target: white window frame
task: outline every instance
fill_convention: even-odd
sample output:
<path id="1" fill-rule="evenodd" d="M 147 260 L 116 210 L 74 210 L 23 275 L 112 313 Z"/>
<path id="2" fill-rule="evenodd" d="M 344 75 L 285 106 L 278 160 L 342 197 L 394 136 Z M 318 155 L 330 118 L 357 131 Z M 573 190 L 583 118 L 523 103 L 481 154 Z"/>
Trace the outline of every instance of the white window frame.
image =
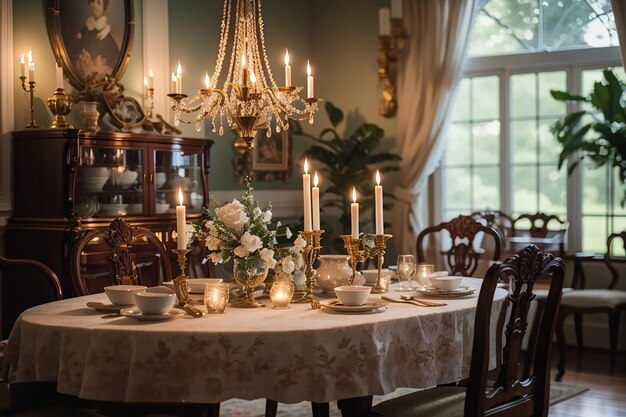
<path id="1" fill-rule="evenodd" d="M 499 75 L 500 113 L 499 119 L 501 128 L 500 143 L 500 210 L 511 214 L 512 204 L 512 186 L 510 127 L 509 120 L 510 116 L 509 77 L 514 74 L 549 71 L 565 71 L 567 75 L 567 91 L 579 95 L 580 73 L 585 70 L 622 65 L 619 46 L 611 47 L 569 50 L 565 51 L 529 53 L 470 58 L 466 62 L 462 78 Z M 567 216 L 569 221 L 568 240 L 568 250 L 580 251 L 582 246 L 582 217 L 581 200 L 582 196 L 581 169 L 577 168 L 567 179 Z M 435 191 L 434 211 L 432 223 L 436 224 L 446 219 L 442 219 L 445 208 L 445 193 L 442 169 L 443 161 L 432 178 Z M 578 104 L 567 104 L 567 112 L 571 113 L 578 108 Z"/>

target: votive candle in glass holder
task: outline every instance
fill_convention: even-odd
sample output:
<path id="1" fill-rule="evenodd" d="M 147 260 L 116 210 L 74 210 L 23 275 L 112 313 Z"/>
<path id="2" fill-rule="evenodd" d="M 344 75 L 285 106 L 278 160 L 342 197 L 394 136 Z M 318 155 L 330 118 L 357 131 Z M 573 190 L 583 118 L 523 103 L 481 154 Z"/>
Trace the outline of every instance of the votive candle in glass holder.
<path id="1" fill-rule="evenodd" d="M 270 298 L 275 308 L 288 308 L 293 296 L 295 287 L 291 281 L 284 280 L 280 280 L 274 282 L 271 288 L 270 293 Z"/>
<path id="2" fill-rule="evenodd" d="M 380 281 L 380 285 L 382 292 L 387 292 L 389 289 L 389 285 L 391 280 L 391 276 L 389 272 L 381 272 Z"/>
<path id="3" fill-rule="evenodd" d="M 430 277 L 434 271 L 434 264 L 419 263 L 416 267 L 416 279 L 419 284 L 424 287 L 430 283 Z"/>
<path id="4" fill-rule="evenodd" d="M 224 313 L 225 308 L 229 301 L 230 287 L 228 283 L 208 283 L 205 285 L 204 300 L 208 313 Z"/>

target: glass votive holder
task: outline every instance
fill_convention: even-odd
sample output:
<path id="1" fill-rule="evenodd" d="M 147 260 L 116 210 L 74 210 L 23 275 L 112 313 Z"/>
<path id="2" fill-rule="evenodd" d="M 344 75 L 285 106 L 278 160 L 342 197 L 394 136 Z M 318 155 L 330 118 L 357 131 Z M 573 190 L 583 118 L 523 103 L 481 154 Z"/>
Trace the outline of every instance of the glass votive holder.
<path id="1" fill-rule="evenodd" d="M 230 287 L 228 283 L 207 283 L 205 286 L 204 297 L 204 301 L 208 313 L 224 313 L 225 308 L 229 301 Z"/>
<path id="2" fill-rule="evenodd" d="M 434 264 L 419 263 L 416 267 L 416 279 L 420 286 L 424 287 L 430 283 L 430 277 L 434 272 Z"/>
<path id="3" fill-rule="evenodd" d="M 280 280 L 274 282 L 271 288 L 270 293 L 270 298 L 275 308 L 279 309 L 282 308 L 288 308 L 293 296 L 295 287 L 291 281 L 284 280 Z"/>
<path id="4" fill-rule="evenodd" d="M 391 274 L 388 272 L 381 272 L 380 281 L 380 287 L 382 292 L 388 292 L 391 279 Z"/>

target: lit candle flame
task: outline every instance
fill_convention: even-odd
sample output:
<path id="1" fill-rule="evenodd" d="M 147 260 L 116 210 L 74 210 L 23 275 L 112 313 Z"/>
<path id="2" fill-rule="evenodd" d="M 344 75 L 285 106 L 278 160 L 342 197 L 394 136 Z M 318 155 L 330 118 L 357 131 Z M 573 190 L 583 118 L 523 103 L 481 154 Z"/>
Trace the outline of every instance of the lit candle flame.
<path id="1" fill-rule="evenodd" d="M 353 198 L 353 202 L 356 203 L 357 196 L 356 191 L 356 189 L 357 188 L 353 187 L 352 198 Z"/>
<path id="2" fill-rule="evenodd" d="M 28 59 L 28 64 L 31 64 L 33 61 L 32 54 L 32 50 L 29 46 L 29 50 L 27 55 Z"/>
<path id="3" fill-rule="evenodd" d="M 253 85 L 256 83 L 256 76 L 253 70 L 252 72 L 251 70 L 250 75 L 250 80 Z"/>
<path id="4" fill-rule="evenodd" d="M 25 58 L 23 53 L 21 56 L 20 62 L 21 64 L 25 64 Z"/>
<path id="5" fill-rule="evenodd" d="M 241 65 L 243 69 L 247 69 L 247 62 L 245 54 L 244 53 L 241 57 Z"/>
<path id="6" fill-rule="evenodd" d="M 147 88 L 148 86 L 148 81 L 146 76 L 143 77 L 144 87 Z"/>
<path id="7" fill-rule="evenodd" d="M 171 80 L 172 82 L 176 82 L 176 75 L 172 72 L 171 76 Z"/>
<path id="8" fill-rule="evenodd" d="M 154 74 L 153 69 L 150 69 L 149 72 L 149 77 L 154 77 Z"/>
<path id="9" fill-rule="evenodd" d="M 179 202 L 182 207 L 183 204 L 183 197 L 182 188 L 179 187 Z"/>
<path id="10" fill-rule="evenodd" d="M 311 68 L 309 61 L 307 59 L 307 76 L 311 76 L 312 71 Z"/>
<path id="11" fill-rule="evenodd" d="M 205 88 L 208 89 L 211 87 L 211 83 L 210 78 L 207 71 L 206 73 L 205 71 L 205 78 L 204 80 L 205 84 Z"/>
<path id="12" fill-rule="evenodd" d="M 289 56 L 288 49 L 286 49 L 286 54 L 285 52 L 284 60 L 285 66 L 288 66 L 289 64 L 289 59 L 290 61 Z"/>
<path id="13" fill-rule="evenodd" d="M 318 180 L 318 175 L 317 170 L 314 175 L 314 180 L 313 182 L 315 187 L 318 187 L 319 179 Z"/>
<path id="14" fill-rule="evenodd" d="M 380 185 L 381 179 L 380 174 L 378 169 L 377 168 L 376 175 L 376 184 L 379 185 Z"/>
<path id="15" fill-rule="evenodd" d="M 182 67 L 180 61 L 178 61 L 177 72 L 177 76 L 182 76 Z"/>
<path id="16" fill-rule="evenodd" d="M 304 173 L 307 174 L 308 174 L 308 168 L 309 170 L 308 164 L 308 160 L 309 159 L 305 158 L 304 165 Z"/>

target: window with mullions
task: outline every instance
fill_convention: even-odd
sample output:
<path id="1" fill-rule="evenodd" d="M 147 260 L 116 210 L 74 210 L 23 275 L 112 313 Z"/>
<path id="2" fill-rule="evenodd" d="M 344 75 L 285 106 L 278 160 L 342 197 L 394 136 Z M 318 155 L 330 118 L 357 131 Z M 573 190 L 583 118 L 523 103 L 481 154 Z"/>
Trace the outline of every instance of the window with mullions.
<path id="1" fill-rule="evenodd" d="M 448 219 L 462 213 L 468 213 L 476 209 L 483 209 L 487 206 L 495 208 L 499 207 L 500 185 L 499 177 L 500 161 L 499 155 L 500 143 L 500 128 L 499 99 L 497 94 L 486 94 L 486 92 L 496 93 L 499 87 L 499 77 L 495 76 L 467 78 L 462 81 L 449 130 L 443 168 L 445 186 L 445 201 L 444 218 Z"/>

